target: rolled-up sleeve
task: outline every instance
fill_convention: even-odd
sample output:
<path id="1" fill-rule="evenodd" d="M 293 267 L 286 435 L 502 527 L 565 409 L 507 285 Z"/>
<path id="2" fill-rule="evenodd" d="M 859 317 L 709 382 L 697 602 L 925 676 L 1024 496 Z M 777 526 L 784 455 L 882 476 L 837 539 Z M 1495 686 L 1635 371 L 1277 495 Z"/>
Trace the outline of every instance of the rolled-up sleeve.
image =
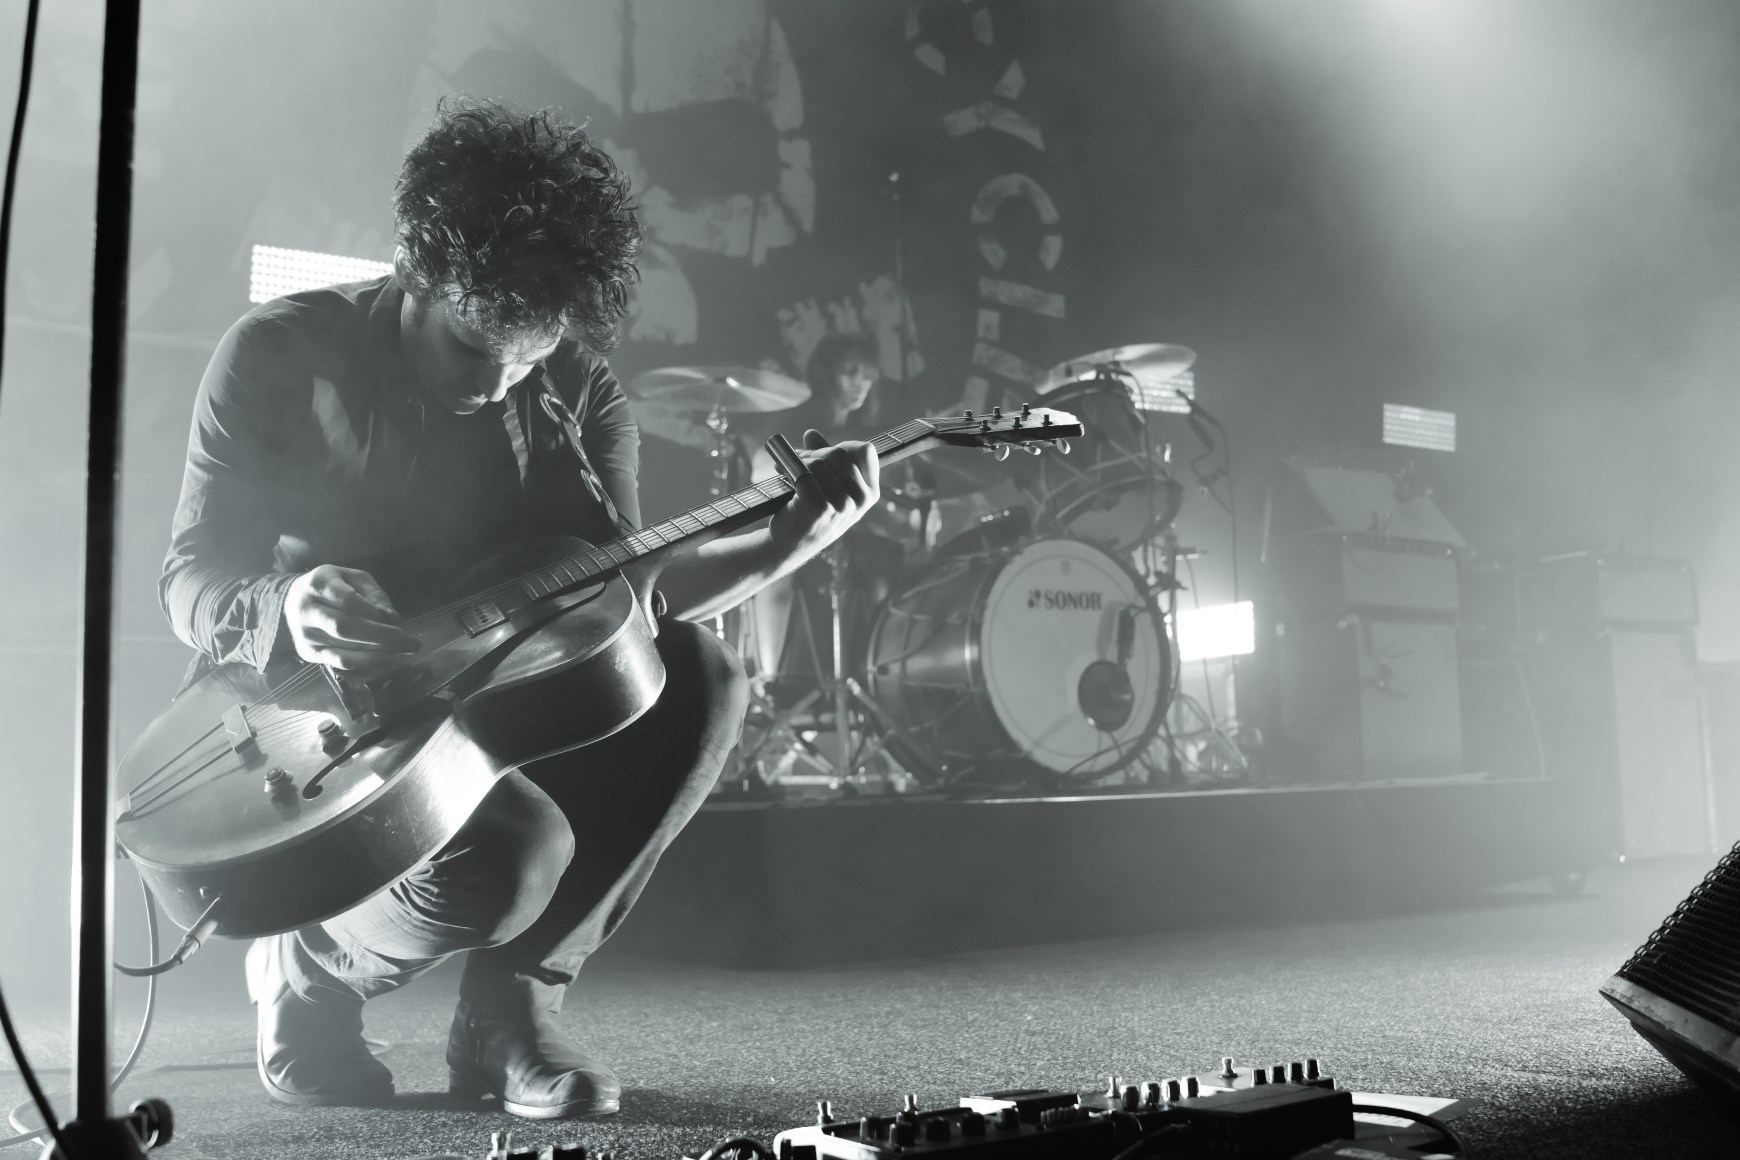
<path id="1" fill-rule="evenodd" d="M 642 526 L 638 490 L 640 433 L 619 380 L 602 359 L 597 359 L 590 369 L 582 428 L 582 442 L 602 484 L 623 518 L 636 528 Z"/>
<path id="2" fill-rule="evenodd" d="M 296 576 L 273 570 L 277 530 L 271 498 L 271 481 L 281 455 L 282 428 L 275 429 L 274 387 L 281 385 L 285 367 L 280 328 L 269 322 L 245 317 L 221 341 L 200 384 L 193 416 L 183 483 L 159 587 L 160 601 L 178 638 L 218 663 L 241 662 L 263 670 L 273 655 L 287 590 Z"/>

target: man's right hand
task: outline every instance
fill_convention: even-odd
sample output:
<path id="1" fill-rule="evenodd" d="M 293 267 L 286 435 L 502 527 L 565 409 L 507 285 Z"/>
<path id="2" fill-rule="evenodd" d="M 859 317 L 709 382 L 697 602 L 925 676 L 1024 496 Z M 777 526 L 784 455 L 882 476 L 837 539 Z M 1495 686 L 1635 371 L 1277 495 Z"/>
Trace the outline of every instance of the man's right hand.
<path id="1" fill-rule="evenodd" d="M 421 648 L 417 638 L 396 627 L 402 619 L 383 590 L 367 571 L 323 564 L 296 577 L 287 591 L 283 615 L 299 658 L 343 670 L 366 670 L 384 667 Z"/>

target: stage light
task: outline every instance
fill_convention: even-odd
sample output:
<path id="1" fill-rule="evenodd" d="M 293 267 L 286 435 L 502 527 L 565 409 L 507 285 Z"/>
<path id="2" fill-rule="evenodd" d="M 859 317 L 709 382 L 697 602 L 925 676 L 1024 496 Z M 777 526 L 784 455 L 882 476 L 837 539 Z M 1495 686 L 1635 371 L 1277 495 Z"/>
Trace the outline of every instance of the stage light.
<path id="1" fill-rule="evenodd" d="M 1431 410 L 1403 405 L 1385 403 L 1383 413 L 1383 439 L 1386 444 L 1452 452 L 1456 450 L 1456 415 L 1452 412 Z"/>
<path id="2" fill-rule="evenodd" d="M 1193 371 L 1183 371 L 1166 380 L 1139 380 L 1136 387 L 1136 402 L 1139 408 L 1146 411 L 1156 411 L 1185 414 L 1190 410 L 1179 395 L 1193 399 L 1197 396 Z"/>
<path id="3" fill-rule="evenodd" d="M 252 249 L 249 301 L 258 303 L 295 292 L 347 282 L 368 280 L 391 272 L 391 263 L 324 253 L 256 245 Z"/>
<path id="4" fill-rule="evenodd" d="M 1254 651 L 1255 639 L 1254 606 L 1250 601 L 1192 609 L 1179 609 L 1177 633 L 1181 661 L 1188 662 L 1247 655 Z"/>

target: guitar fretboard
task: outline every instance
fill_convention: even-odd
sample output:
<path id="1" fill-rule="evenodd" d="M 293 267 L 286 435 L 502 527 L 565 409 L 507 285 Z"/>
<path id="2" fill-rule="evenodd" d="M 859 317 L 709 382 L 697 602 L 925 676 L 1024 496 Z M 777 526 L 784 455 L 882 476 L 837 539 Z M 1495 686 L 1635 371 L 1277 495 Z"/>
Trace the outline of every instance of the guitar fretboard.
<path id="1" fill-rule="evenodd" d="M 631 562 L 727 527 L 739 526 L 771 514 L 795 491 L 792 483 L 782 476 L 776 476 L 719 498 L 566 559 L 524 575 L 518 582 L 526 596 L 534 601 L 586 584 Z M 933 426 L 917 419 L 873 438 L 879 456 L 887 458 L 932 433 Z"/>

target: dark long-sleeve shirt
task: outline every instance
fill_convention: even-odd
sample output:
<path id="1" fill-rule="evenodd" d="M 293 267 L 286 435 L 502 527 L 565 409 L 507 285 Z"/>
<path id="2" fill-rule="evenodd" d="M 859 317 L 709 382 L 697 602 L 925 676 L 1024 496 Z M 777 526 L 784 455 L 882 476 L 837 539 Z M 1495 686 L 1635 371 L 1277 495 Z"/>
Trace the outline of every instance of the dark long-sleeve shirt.
<path id="1" fill-rule="evenodd" d="M 223 337 L 201 382 L 195 407 L 182 490 L 159 588 L 161 602 L 178 636 L 203 655 L 196 672 L 216 663 L 241 662 L 260 668 L 289 653 L 279 634 L 286 591 L 297 574 L 324 563 L 372 572 L 401 609 L 414 608 L 442 591 L 458 572 L 494 550 L 533 535 L 563 533 L 599 542 L 618 533 L 587 489 L 580 463 L 561 428 L 535 400 L 537 376 L 544 376 L 580 420 L 582 445 L 622 520 L 638 527 L 638 433 L 621 386 L 602 358 L 566 343 L 499 403 L 459 416 L 426 399 L 399 347 L 401 289 L 389 278 L 302 293 L 265 303 L 245 316 Z"/>

